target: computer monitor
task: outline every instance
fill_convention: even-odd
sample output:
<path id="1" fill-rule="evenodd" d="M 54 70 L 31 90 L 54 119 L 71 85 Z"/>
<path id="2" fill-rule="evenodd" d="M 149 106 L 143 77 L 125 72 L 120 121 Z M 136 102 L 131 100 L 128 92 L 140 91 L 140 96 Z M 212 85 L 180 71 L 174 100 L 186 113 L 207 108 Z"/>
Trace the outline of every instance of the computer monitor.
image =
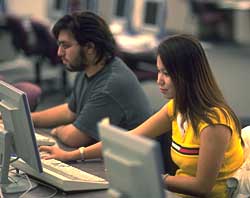
<path id="1" fill-rule="evenodd" d="M 0 108 L 1 116 L 4 126 L 4 130 L 0 132 L 0 162 L 1 166 L 0 173 L 1 178 L 0 183 L 2 190 L 7 193 L 18 192 L 27 190 L 30 185 L 29 181 L 25 179 L 18 178 L 18 179 L 13 178 L 10 180 L 8 179 L 9 175 L 9 166 L 14 158 L 20 158 L 37 171 L 42 172 L 42 167 L 39 154 L 38 149 L 35 138 L 33 123 L 31 119 L 29 106 L 26 94 L 16 88 L 5 82 L 0 81 Z M 14 177 L 13 175 L 10 177 Z"/>
<path id="2" fill-rule="evenodd" d="M 127 3 L 128 0 L 115 0 L 114 3 L 114 16 L 120 18 L 121 18 L 125 17 L 126 13 L 126 9 Z"/>
<path id="3" fill-rule="evenodd" d="M 103 154 L 105 166 L 107 170 L 107 175 L 110 185 L 110 187 L 108 191 L 109 197 L 116 198 L 124 197 L 128 198 L 151 197 L 161 198 L 166 197 L 164 190 L 161 174 L 163 173 L 163 166 L 160 151 L 160 147 L 156 141 L 142 137 L 126 134 L 126 131 L 120 128 L 102 122 L 98 124 L 98 126 L 103 148 Z"/>
<path id="4" fill-rule="evenodd" d="M 135 34 L 136 32 L 135 28 L 134 27 L 134 13 L 135 1 L 133 0 L 114 0 L 113 3 L 113 11 L 112 18 L 110 26 L 110 28 L 113 34 L 122 34 L 126 33 L 131 34 Z"/>
<path id="5" fill-rule="evenodd" d="M 167 12 L 167 5 L 166 0 L 144 0 L 144 5 L 142 17 L 142 29 L 147 31 L 159 34 L 163 34 L 163 30 L 165 33 L 166 28 Z"/>

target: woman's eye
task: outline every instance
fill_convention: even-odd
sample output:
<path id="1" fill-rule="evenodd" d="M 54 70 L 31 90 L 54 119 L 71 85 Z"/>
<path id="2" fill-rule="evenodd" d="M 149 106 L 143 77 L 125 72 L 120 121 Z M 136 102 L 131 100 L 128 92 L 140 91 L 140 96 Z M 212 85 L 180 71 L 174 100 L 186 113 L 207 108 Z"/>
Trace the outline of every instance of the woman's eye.
<path id="1" fill-rule="evenodd" d="M 169 74 L 166 70 L 162 69 L 158 69 L 157 72 L 162 74 L 166 76 L 169 76 Z"/>
<path id="2" fill-rule="evenodd" d="M 163 74 L 167 76 L 170 74 L 166 71 L 163 71 Z"/>

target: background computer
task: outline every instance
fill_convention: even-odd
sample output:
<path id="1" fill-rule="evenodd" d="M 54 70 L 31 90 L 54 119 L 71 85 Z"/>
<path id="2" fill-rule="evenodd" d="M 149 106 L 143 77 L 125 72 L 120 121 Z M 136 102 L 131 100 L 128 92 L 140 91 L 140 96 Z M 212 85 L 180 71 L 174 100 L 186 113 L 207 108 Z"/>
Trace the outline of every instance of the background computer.
<path id="1" fill-rule="evenodd" d="M 125 34 L 134 35 L 136 32 L 133 21 L 134 17 L 134 11 L 135 1 L 133 0 L 114 0 L 113 3 L 112 20 L 111 18 L 110 28 L 112 32 L 114 35 L 121 34 Z"/>
<path id="2" fill-rule="evenodd" d="M 122 197 L 130 198 L 153 197 L 161 198 L 165 196 L 161 173 L 163 173 L 162 162 L 159 145 L 155 141 L 142 137 L 129 135 L 125 133 L 126 131 L 117 127 L 102 122 L 98 124 L 100 136 L 103 144 L 103 155 L 108 178 L 110 185 L 110 187 L 108 191 L 109 197 L 115 198 Z"/>
<path id="3" fill-rule="evenodd" d="M 144 0 L 144 7 L 142 17 L 142 31 L 147 31 L 156 34 L 157 38 L 161 38 L 167 35 L 166 27 L 167 13 L 167 1 L 165 0 Z"/>
<path id="4" fill-rule="evenodd" d="M 35 139 L 33 124 L 31 120 L 29 107 L 26 95 L 25 93 L 6 83 L 0 80 L 0 111 L 4 126 L 4 130 L 0 132 L 0 177 L 0 184 L 3 191 L 8 193 L 13 192 L 18 192 L 26 190 L 29 188 L 30 184 L 26 179 L 19 178 L 14 178 L 13 174 L 10 179 L 8 179 L 9 175 L 9 165 L 11 161 L 11 156 L 15 156 L 16 158 L 20 158 L 25 161 L 28 165 L 38 172 L 42 172 L 42 167 Z"/>

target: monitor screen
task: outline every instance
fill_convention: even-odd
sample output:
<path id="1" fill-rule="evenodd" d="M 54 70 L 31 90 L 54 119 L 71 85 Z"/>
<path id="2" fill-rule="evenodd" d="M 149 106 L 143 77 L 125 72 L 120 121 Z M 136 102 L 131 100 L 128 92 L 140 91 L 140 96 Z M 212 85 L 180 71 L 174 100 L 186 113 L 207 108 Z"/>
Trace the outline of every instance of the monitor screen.
<path id="1" fill-rule="evenodd" d="M 131 198 L 146 197 L 155 197 L 159 198 L 166 197 L 164 191 L 161 173 L 163 173 L 162 160 L 160 154 L 160 148 L 157 142 L 143 137 L 129 135 L 125 133 L 126 131 L 120 128 L 104 123 L 99 123 L 98 125 L 99 131 L 103 146 L 103 155 L 108 178 L 110 185 L 108 192 L 109 196 L 114 198 L 123 197 Z"/>
<path id="2" fill-rule="evenodd" d="M 111 18 L 110 25 L 109 26 L 113 34 L 117 34 L 124 33 L 125 30 L 126 32 L 127 20 L 127 13 L 129 0 L 114 0 L 112 4 L 113 10 Z"/>
<path id="3" fill-rule="evenodd" d="M 145 6 L 145 10 L 144 23 L 147 24 L 152 25 L 156 25 L 157 23 L 157 14 L 159 10 L 159 4 L 156 3 L 158 2 L 147 2 Z"/>
<path id="4" fill-rule="evenodd" d="M 126 5 L 126 1 L 128 0 L 117 0 L 113 3 L 115 3 L 114 10 L 114 15 L 117 17 L 125 17 Z"/>
<path id="5" fill-rule="evenodd" d="M 164 28 L 165 30 L 166 23 L 165 25 L 166 18 L 166 14 L 167 10 L 166 5 L 166 0 L 144 0 L 143 6 L 142 23 L 142 29 L 151 32 L 158 33 L 161 28 Z"/>
<path id="6" fill-rule="evenodd" d="M 42 172 L 42 167 L 38 150 L 35 138 L 33 123 L 31 119 L 29 106 L 26 94 L 16 88 L 5 82 L 0 81 L 0 106 L 1 118 L 5 129 L 1 129 L 0 138 L 1 145 L 0 146 L 0 160 L 2 167 L 0 184 L 4 191 L 8 192 L 15 191 L 23 191 L 18 189 L 18 183 L 16 186 L 8 180 L 8 176 L 10 157 L 20 158 L 37 171 Z"/>

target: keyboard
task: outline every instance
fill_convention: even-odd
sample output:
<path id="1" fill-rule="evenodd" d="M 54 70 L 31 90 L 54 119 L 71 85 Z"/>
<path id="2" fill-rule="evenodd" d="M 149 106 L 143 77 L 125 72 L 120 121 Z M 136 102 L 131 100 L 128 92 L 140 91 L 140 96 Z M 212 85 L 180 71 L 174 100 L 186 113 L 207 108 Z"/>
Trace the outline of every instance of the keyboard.
<path id="1" fill-rule="evenodd" d="M 20 159 L 14 162 L 10 165 L 36 178 L 52 185 L 66 192 L 73 191 L 95 190 L 102 189 L 107 189 L 109 185 L 108 181 L 102 178 L 86 172 L 62 162 L 54 159 L 49 160 L 45 160 L 41 159 L 42 164 L 43 168 L 43 172 L 41 174 L 33 169 L 22 160 Z"/>
<path id="2" fill-rule="evenodd" d="M 36 143 L 37 141 L 37 146 L 51 146 L 55 144 L 56 144 L 56 140 L 55 140 L 51 137 L 39 134 L 40 133 L 35 133 Z M 3 131 L 4 130 L 4 126 L 3 123 L 0 122 L 0 131 Z"/>
<path id="3" fill-rule="evenodd" d="M 38 146 L 51 146 L 55 144 L 56 142 L 56 140 L 55 140 L 51 137 L 39 134 L 40 133 L 35 133 L 36 141 Z"/>

